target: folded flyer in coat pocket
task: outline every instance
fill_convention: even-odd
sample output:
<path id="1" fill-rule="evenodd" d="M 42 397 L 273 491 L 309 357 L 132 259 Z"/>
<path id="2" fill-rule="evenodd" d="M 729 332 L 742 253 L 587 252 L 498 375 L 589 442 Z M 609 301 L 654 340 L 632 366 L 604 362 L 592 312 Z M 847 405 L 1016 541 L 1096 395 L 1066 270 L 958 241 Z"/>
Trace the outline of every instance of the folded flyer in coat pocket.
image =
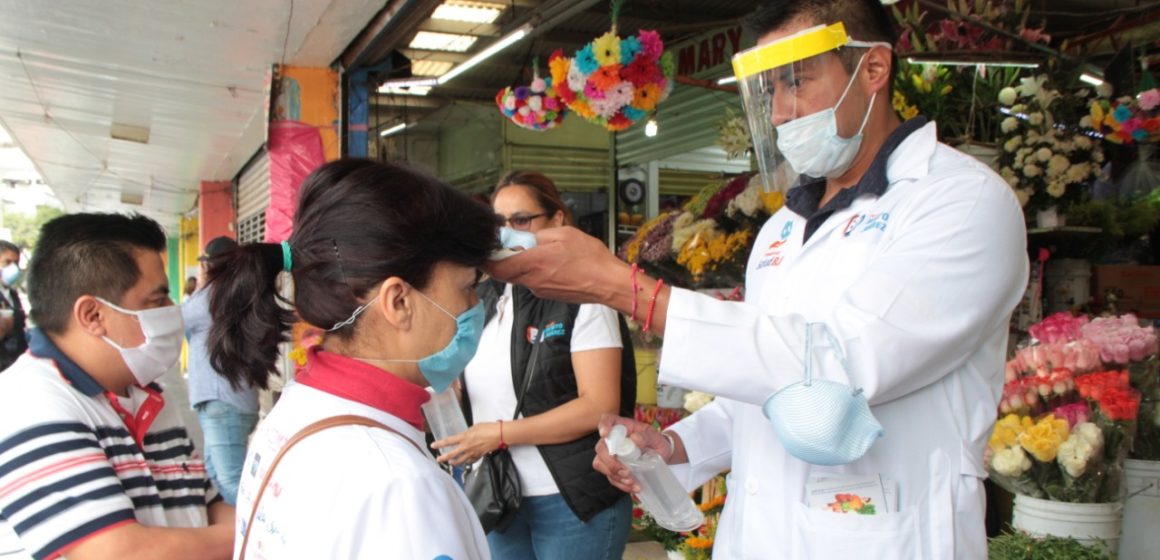
<path id="1" fill-rule="evenodd" d="M 819 509 L 845 514 L 874 515 L 898 510 L 896 504 L 890 503 L 897 499 L 897 484 L 893 481 L 883 481 L 879 474 L 844 477 L 811 477 L 806 487 L 808 506 L 812 509 Z M 888 499 L 887 487 L 891 488 L 892 499 Z"/>

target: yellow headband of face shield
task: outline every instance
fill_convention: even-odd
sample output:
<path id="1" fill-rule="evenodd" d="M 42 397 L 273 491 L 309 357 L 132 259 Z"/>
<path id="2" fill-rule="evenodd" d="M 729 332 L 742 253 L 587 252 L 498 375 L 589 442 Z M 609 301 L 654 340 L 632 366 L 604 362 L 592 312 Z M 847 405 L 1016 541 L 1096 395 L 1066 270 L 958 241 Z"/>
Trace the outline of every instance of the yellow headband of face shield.
<path id="1" fill-rule="evenodd" d="M 852 43 L 846 33 L 843 23 L 839 22 L 828 26 L 817 26 L 767 44 L 754 47 L 734 55 L 732 62 L 736 78 L 742 80 L 754 75 L 824 53 Z"/>

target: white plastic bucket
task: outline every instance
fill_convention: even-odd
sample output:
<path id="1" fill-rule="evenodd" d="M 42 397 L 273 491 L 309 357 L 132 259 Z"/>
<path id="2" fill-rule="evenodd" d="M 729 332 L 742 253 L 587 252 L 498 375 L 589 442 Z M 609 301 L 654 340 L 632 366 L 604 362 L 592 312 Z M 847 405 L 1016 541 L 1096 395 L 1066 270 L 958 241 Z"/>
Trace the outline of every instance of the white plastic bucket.
<path id="1" fill-rule="evenodd" d="M 1120 539 L 1123 504 L 1119 502 L 1107 503 L 1073 503 L 1052 501 L 1034 498 L 1023 495 L 1016 495 L 1014 500 L 1013 517 L 1013 526 L 1034 536 L 1048 536 L 1071 537 L 1084 544 L 1095 545 L 1101 540 L 1112 557 L 1116 555 Z"/>
<path id="2" fill-rule="evenodd" d="M 1127 497 L 1125 501 L 1123 520 L 1123 532 L 1120 542 L 1119 555 L 1120 560 L 1133 560 L 1151 558 L 1156 558 L 1160 549 L 1160 461 L 1146 461 L 1127 459 L 1124 466 Z"/>

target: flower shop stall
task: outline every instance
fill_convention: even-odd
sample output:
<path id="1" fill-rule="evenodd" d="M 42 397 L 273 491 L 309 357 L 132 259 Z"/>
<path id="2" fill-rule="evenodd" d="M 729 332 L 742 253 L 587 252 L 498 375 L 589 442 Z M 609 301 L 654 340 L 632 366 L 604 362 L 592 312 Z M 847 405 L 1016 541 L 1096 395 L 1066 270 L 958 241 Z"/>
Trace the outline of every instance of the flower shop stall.
<path id="1" fill-rule="evenodd" d="M 986 460 L 992 479 L 1015 496 L 1013 527 L 1033 534 L 1060 536 L 1103 547 L 1114 556 L 1119 548 L 1122 558 L 1143 558 L 1141 551 L 1155 550 L 1154 531 L 1146 529 L 1155 517 L 1145 514 L 1153 499 L 1147 477 L 1160 457 L 1160 368 L 1156 327 L 1145 326 L 1133 315 L 1095 317 L 1058 313 L 1029 328 L 1029 338 L 1009 361 L 996 424 L 988 446 Z M 1126 468 L 1129 460 L 1135 461 L 1131 475 Z M 1126 504 L 1133 504 L 1125 516 Z"/>

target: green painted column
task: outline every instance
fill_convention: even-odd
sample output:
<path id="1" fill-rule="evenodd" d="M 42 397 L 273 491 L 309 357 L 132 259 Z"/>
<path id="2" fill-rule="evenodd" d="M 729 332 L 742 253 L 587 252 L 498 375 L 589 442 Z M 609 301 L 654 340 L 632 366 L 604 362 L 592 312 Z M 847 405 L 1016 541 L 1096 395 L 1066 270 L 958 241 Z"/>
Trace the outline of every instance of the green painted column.
<path id="1" fill-rule="evenodd" d="M 180 238 L 176 236 L 169 236 L 167 242 L 167 273 L 170 291 L 170 299 L 176 303 L 180 303 L 181 275 L 180 254 L 179 250 Z"/>

